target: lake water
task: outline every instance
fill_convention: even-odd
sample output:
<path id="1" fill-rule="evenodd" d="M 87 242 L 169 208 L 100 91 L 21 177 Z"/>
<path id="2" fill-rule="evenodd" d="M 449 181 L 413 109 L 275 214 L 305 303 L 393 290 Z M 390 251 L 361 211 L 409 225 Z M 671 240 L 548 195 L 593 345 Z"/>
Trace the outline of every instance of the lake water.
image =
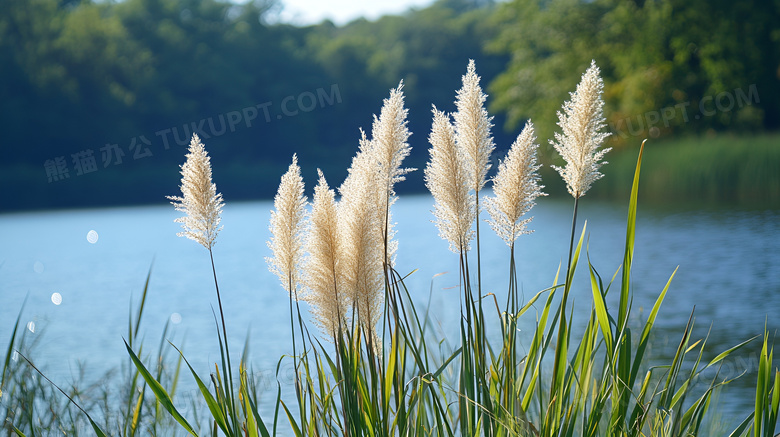
<path id="1" fill-rule="evenodd" d="M 212 310 L 217 307 L 208 252 L 195 242 L 174 235 L 181 229 L 172 220 L 180 215 L 169 205 L 142 207 L 2 214 L 0 220 L 0 343 L 4 353 L 14 322 L 27 295 L 22 318 L 28 337 L 41 336 L 32 358 L 55 382 L 67 383 L 77 374 L 79 362 L 86 364 L 89 376 L 128 364 L 122 338 L 127 336 L 128 305 L 137 306 L 148 270 L 153 268 L 141 332 L 149 348 L 157 348 L 166 320 L 171 323 L 167 338 L 183 348 L 190 362 L 204 374 L 220 359 Z M 708 357 L 762 332 L 766 323 L 770 332 L 780 328 L 777 316 L 780 304 L 780 211 L 658 209 L 639 205 L 633 277 L 634 317 L 638 319 L 646 314 L 676 266 L 680 266 L 660 313 L 653 345 L 654 363 L 663 361 L 677 344 L 694 305 L 697 337 L 709 336 Z M 266 266 L 270 202 L 228 203 L 223 214 L 224 228 L 213 251 L 233 353 L 240 352 L 249 333 L 251 361 L 255 374 L 265 375 L 269 387 L 275 387 L 274 371 L 280 356 L 290 352 L 288 298 Z M 401 197 L 394 210 L 399 248 L 396 265 L 402 274 L 415 270 L 406 282 L 419 306 L 431 301 L 431 317 L 438 326 L 440 336 L 449 336 L 458 321 L 457 258 L 440 238 L 431 220 L 432 199 L 427 196 Z M 534 210 L 533 234 L 520 237 L 517 244 L 518 273 L 525 298 L 552 284 L 558 266 L 567 257 L 572 201 L 543 198 Z M 626 206 L 582 199 L 578 233 L 587 219 L 590 260 L 607 281 L 622 263 Z M 730 377 L 746 372 L 742 380 L 729 385 L 719 398 L 723 419 L 734 422 L 750 412 L 760 343 L 755 342 L 725 364 L 720 375 Z M 509 248 L 483 224 L 482 257 L 484 291 L 505 297 Z M 591 304 L 586 264 L 581 264 L 574 293 L 575 323 L 587 316 Z M 282 384 L 290 383 L 290 365 L 282 367 Z M 526 326 L 533 322 L 533 314 L 529 314 Z M 183 384 L 191 381 L 183 374 Z"/>

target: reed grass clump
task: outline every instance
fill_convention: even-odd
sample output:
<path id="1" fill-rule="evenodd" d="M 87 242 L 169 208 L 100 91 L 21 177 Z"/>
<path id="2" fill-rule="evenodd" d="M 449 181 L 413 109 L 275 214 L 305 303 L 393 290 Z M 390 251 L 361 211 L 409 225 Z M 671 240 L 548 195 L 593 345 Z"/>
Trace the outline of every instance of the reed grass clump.
<path id="1" fill-rule="evenodd" d="M 134 389 L 139 375 L 154 395 L 156 406 L 189 435 L 264 436 L 445 436 L 622 437 L 703 435 L 712 396 L 730 381 L 718 378 L 717 369 L 750 340 L 723 351 L 709 361 L 703 360 L 706 339 L 693 338 L 693 315 L 681 331 L 676 353 L 666 365 L 650 367 L 648 354 L 653 327 L 674 275 L 673 271 L 647 316 L 633 317 L 631 289 L 639 182 L 645 143 L 639 150 L 628 202 L 624 259 L 610 280 L 605 282 L 586 256 L 587 226 L 577 227 L 578 202 L 602 174 L 604 129 L 602 82 L 594 61 L 559 114 L 561 131 L 552 143 L 567 164 L 557 168 L 575 201 L 567 262 L 546 288 L 522 301 L 514 248 L 529 231 L 530 213 L 542 191 L 534 126 L 529 120 L 492 178 L 487 178 L 493 147 L 492 126 L 473 60 L 455 97 L 457 112 L 449 115 L 434 108 L 425 178 L 433 199 L 433 219 L 452 253 L 458 272 L 459 326 L 455 338 L 439 338 L 432 330 L 427 312 L 419 312 L 394 261 L 396 244 L 391 209 L 397 198 L 394 188 L 410 170 L 402 166 L 410 150 L 402 83 L 390 92 L 372 126 L 370 139 L 363 131 L 346 180 L 338 187 L 339 199 L 321 171 L 309 206 L 296 155 L 281 181 L 272 212 L 269 267 L 289 294 L 292 355 L 279 360 L 292 360 L 295 374 L 295 405 L 277 389 L 272 413 L 259 411 L 258 393 L 247 375 L 246 350 L 237 368 L 233 367 L 212 250 L 219 229 L 222 200 L 211 180 L 210 162 L 201 141 L 194 136 L 182 172 L 182 196 L 171 198 L 182 212 L 183 234 L 209 249 L 220 317 L 215 316 L 221 360 L 208 378 L 201 378 L 176 348 L 197 384 L 208 420 L 187 420 L 172 402 L 172 394 L 141 358 L 140 347 L 131 336 L 126 349 L 135 368 Z M 734 429 L 730 436 L 773 437 L 780 407 L 780 376 L 765 332 L 757 379 L 755 410 Z M 503 307 L 481 270 L 479 225 L 484 207 L 491 228 L 509 245 L 507 271 L 509 282 Z M 31 405 L 7 388 L 15 371 L 6 358 L 0 383 L 0 401 Z M 583 266 L 589 281 L 590 302 L 570 302 L 576 272 Z M 310 332 L 301 308 L 310 310 L 320 335 Z M 520 320 L 535 314 L 530 332 L 519 333 Z M 116 434 L 136 435 L 138 420 Z M 480 200 L 480 191 L 492 180 L 493 194 Z M 586 315 L 584 322 L 574 326 L 574 311 Z M 82 410 L 98 435 L 107 434 Z M 14 419 L 8 430 L 25 435 Z M 497 335 L 488 339 L 488 325 L 497 327 Z M 618 289 L 619 297 L 607 300 L 611 289 Z M 693 387 L 704 379 L 708 382 L 702 391 Z M 16 343 L 12 335 L 9 355 Z"/>

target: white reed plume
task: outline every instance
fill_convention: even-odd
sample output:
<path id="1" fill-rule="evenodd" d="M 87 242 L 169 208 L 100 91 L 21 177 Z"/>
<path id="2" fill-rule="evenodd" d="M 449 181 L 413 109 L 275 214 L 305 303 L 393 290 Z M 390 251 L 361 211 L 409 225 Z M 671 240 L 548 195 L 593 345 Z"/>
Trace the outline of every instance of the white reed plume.
<path id="1" fill-rule="evenodd" d="M 198 136 L 194 134 L 190 143 L 185 163 L 180 167 L 182 176 L 181 185 L 182 197 L 174 196 L 166 196 L 178 211 L 185 213 L 184 217 L 178 218 L 174 221 L 181 224 L 184 231 L 176 234 L 194 240 L 210 250 L 213 246 L 220 230 L 221 212 L 223 205 L 223 199 L 221 194 L 216 192 L 216 186 L 212 181 L 210 158 Z"/>
<path id="2" fill-rule="evenodd" d="M 303 236 L 306 201 L 304 194 L 304 184 L 301 176 L 296 154 L 292 156 L 292 161 L 287 171 L 282 177 L 274 202 L 275 211 L 271 211 L 270 227 L 271 237 L 267 244 L 273 253 L 272 257 L 266 258 L 270 271 L 278 276 L 284 289 L 288 291 L 293 299 L 300 299 L 298 291 L 302 281 L 300 269 L 303 253 Z"/>
<path id="3" fill-rule="evenodd" d="M 569 193 L 576 199 L 585 195 L 593 182 L 604 176 L 598 171 L 601 166 L 608 162 L 599 162 L 611 148 L 598 150 L 602 143 L 611 134 L 600 131 L 606 126 L 603 110 L 604 103 L 601 97 L 603 90 L 603 82 L 600 76 L 600 71 L 594 60 L 583 76 L 574 93 L 570 93 L 571 100 L 564 103 L 562 112 L 557 112 L 562 133 L 555 133 L 555 141 L 549 141 L 566 162 L 566 167 L 551 166 L 558 171 L 566 183 Z"/>
<path id="4" fill-rule="evenodd" d="M 432 147 L 429 149 L 430 159 L 424 171 L 426 186 L 433 195 L 435 202 L 434 210 L 435 222 L 442 238 L 448 241 L 450 250 L 456 253 L 462 253 L 469 250 L 469 244 L 474 234 L 470 227 L 476 217 L 473 195 L 469 193 L 469 187 L 467 173 L 455 141 L 455 133 L 449 117 L 446 113 L 439 111 L 434 107 L 432 128 L 429 137 L 429 141 Z"/>
<path id="5" fill-rule="evenodd" d="M 495 147 L 490 131 L 492 127 L 492 117 L 489 117 L 484 105 L 487 96 L 483 93 L 479 84 L 480 78 L 476 73 L 474 61 L 470 59 L 467 70 L 467 74 L 462 77 L 462 88 L 457 91 L 456 106 L 458 111 L 453 114 L 457 145 L 462 151 L 467 162 L 466 166 L 470 189 L 479 192 L 484 185 L 487 173 L 490 168 L 490 156 Z"/>
<path id="6" fill-rule="evenodd" d="M 389 98 L 383 100 L 383 105 L 379 116 L 374 115 L 371 145 L 373 149 L 372 155 L 376 161 L 376 168 L 379 173 L 376 189 L 376 211 L 380 216 L 382 234 L 386 241 L 386 260 L 391 264 L 397 247 L 397 242 L 394 238 L 393 226 L 390 209 L 396 200 L 394 185 L 398 182 L 405 180 L 405 175 L 415 169 L 401 167 L 403 160 L 410 154 L 411 148 L 407 141 L 411 134 L 407 127 L 407 117 L 408 111 L 404 106 L 403 82 L 396 88 L 391 90 Z"/>
<path id="7" fill-rule="evenodd" d="M 387 197 L 394 197 L 394 187 L 395 183 L 405 180 L 405 174 L 415 170 L 411 168 L 402 168 L 401 165 L 404 159 L 410 154 L 411 148 L 407 141 L 411 134 L 407 127 L 407 118 L 408 110 L 404 106 L 403 81 L 398 87 L 390 91 L 390 97 L 383 100 L 383 105 L 379 116 L 374 115 L 374 119 L 372 127 L 372 137 L 373 147 L 377 148 L 375 156 L 382 181 L 386 192 L 382 200 L 388 201 Z"/>
<path id="8" fill-rule="evenodd" d="M 324 333 L 335 338 L 345 320 L 350 302 L 343 292 L 344 280 L 340 259 L 343 257 L 342 240 L 339 233 L 337 207 L 334 190 L 330 189 L 322 172 L 318 170 L 319 176 L 318 184 L 315 188 L 310 219 L 311 224 L 306 242 L 307 251 L 309 255 L 306 265 L 307 275 L 307 299 L 314 307 L 314 321 Z"/>
<path id="9" fill-rule="evenodd" d="M 541 165 L 537 163 L 537 146 L 533 123 L 529 120 L 525 127 L 512 145 L 505 159 L 500 163 L 497 175 L 493 179 L 493 190 L 495 197 L 486 197 L 486 208 L 490 216 L 489 223 L 496 233 L 511 247 L 520 235 L 534 232 L 526 228 L 531 221 L 532 217 L 520 220 L 534 206 L 536 197 L 547 195 L 540 190 L 545 186 L 539 184 L 540 178 L 538 171 Z"/>
<path id="10" fill-rule="evenodd" d="M 376 150 L 372 141 L 368 140 L 365 133 L 361 131 L 360 149 L 352 161 L 348 176 L 340 188 L 341 199 L 338 209 L 340 233 L 344 249 L 342 258 L 346 292 L 352 309 L 357 312 L 356 316 L 360 323 L 368 332 L 372 332 L 381 315 L 384 301 L 383 262 L 385 256 L 382 230 L 384 223 L 384 214 L 378 210 L 378 187 L 382 187 L 377 167 Z"/>

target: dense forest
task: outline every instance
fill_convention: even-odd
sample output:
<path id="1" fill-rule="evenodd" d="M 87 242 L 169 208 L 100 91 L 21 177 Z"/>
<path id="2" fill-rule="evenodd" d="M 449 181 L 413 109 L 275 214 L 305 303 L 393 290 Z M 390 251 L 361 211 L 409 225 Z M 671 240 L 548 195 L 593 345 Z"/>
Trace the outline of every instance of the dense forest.
<path id="1" fill-rule="evenodd" d="M 746 133 L 774 131 L 780 128 L 780 0 L 515 0 L 497 3 L 487 0 L 440 0 L 428 7 L 370 21 L 360 19 L 339 27 L 328 21 L 302 28 L 274 20 L 278 4 L 262 0 L 238 4 L 220 0 L 0 0 L 0 148 L 0 210 L 161 202 L 178 189 L 178 171 L 190 136 L 198 132 L 212 156 L 215 181 L 227 201 L 271 197 L 292 154 L 298 152 L 306 180 L 313 180 L 319 166 L 337 186 L 357 147 L 361 128 L 368 130 L 390 88 L 403 81 L 413 145 L 410 166 L 425 167 L 432 105 L 450 111 L 469 59 L 474 59 L 488 94 L 498 152 L 506 150 L 529 117 L 533 118 L 544 146 L 555 128 L 556 112 L 593 58 L 603 70 L 611 146 L 636 145 L 644 136 L 697 135 L 723 131 Z M 399 189 L 421 189 L 421 171 Z M 549 147 L 542 146 L 543 161 L 552 159 Z"/>

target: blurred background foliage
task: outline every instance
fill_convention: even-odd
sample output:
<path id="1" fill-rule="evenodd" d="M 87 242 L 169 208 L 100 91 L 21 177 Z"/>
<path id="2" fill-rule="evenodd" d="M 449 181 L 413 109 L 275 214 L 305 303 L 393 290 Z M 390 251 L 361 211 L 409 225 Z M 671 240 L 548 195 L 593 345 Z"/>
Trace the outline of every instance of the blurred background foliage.
<path id="1" fill-rule="evenodd" d="M 328 21 L 305 27 L 278 22 L 276 0 L 256 0 L 241 4 L 218 0 L 0 0 L 0 149 L 0 210 L 163 202 L 165 196 L 176 192 L 186 143 L 194 129 L 213 134 L 202 136 L 213 158 L 215 181 L 227 200 L 271 197 L 292 154 L 298 152 L 306 180 L 314 181 L 317 166 L 325 171 L 332 185 L 339 185 L 358 145 L 359 128 L 368 131 L 389 90 L 403 79 L 414 149 L 410 165 L 423 168 L 427 156 L 432 104 L 450 112 L 469 58 L 475 59 L 494 119 L 499 159 L 530 116 L 534 120 L 542 146 L 555 130 L 556 114 L 592 58 L 602 69 L 612 145 L 618 149 L 637 146 L 643 137 L 698 138 L 724 134 L 758 138 L 775 157 L 780 125 L 780 0 L 727 1 L 723 0 L 516 0 L 498 3 L 488 0 L 439 0 L 428 7 L 371 21 L 360 19 L 339 27 Z M 401 189 L 422 190 L 422 172 L 416 172 Z M 542 147 L 543 161 L 552 161 L 551 147 Z"/>
<path id="2" fill-rule="evenodd" d="M 496 53 L 509 53 L 511 58 L 506 69 L 494 82 L 492 89 L 497 98 L 493 109 L 507 112 L 510 128 L 533 115 L 546 130 L 542 135 L 550 137 L 558 106 L 589 60 L 594 58 L 602 70 L 605 82 L 605 97 L 609 124 L 615 126 L 622 120 L 634 118 L 636 130 L 643 131 L 636 122 L 637 116 L 679 105 L 676 116 L 658 126 L 664 133 L 701 132 L 712 129 L 719 130 L 754 131 L 780 128 L 780 107 L 775 99 L 780 93 L 780 1 L 666 0 L 653 1 L 609 0 L 586 2 L 575 0 L 516 0 L 505 5 L 494 16 L 501 32 L 486 46 Z M 723 93 L 736 99 L 737 89 L 747 94 L 752 84 L 758 92 L 760 103 L 755 105 L 730 105 L 727 95 L 720 98 L 720 108 L 706 105 Z M 696 110 L 704 98 L 705 113 L 718 112 L 699 123 L 687 123 L 681 109 Z"/>

